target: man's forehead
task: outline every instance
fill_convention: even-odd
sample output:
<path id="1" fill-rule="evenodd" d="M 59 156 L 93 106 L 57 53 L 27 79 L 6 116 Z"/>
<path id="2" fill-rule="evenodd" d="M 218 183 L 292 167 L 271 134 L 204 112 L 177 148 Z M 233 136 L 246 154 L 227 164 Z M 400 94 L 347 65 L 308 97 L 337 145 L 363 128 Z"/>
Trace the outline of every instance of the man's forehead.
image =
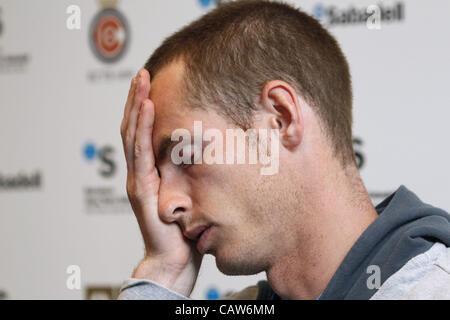
<path id="1" fill-rule="evenodd" d="M 172 100 L 177 97 L 176 96 L 181 90 L 182 83 L 184 74 L 184 64 L 181 60 L 177 60 L 164 67 L 155 75 L 151 75 L 151 82 L 150 99 L 155 102 L 158 101 L 164 102 Z"/>
<path id="2" fill-rule="evenodd" d="M 173 62 L 160 70 L 154 77 L 152 75 L 150 94 L 150 98 L 153 102 L 155 107 L 154 135 L 153 140 L 155 144 L 159 145 L 162 136 L 166 136 L 171 134 L 171 131 L 182 125 L 180 119 L 184 114 L 186 112 L 182 97 L 180 95 L 180 89 L 183 72 L 183 64 L 177 62 Z"/>
<path id="3" fill-rule="evenodd" d="M 193 134 L 194 130 L 194 121 L 201 121 L 204 127 L 209 127 L 220 128 L 226 124 L 225 120 L 214 111 L 209 109 L 204 109 L 192 108 L 188 103 L 187 99 L 184 99 L 183 92 L 184 63 L 179 59 L 162 68 L 151 81 L 150 99 L 154 102 L 155 108 L 155 118 L 153 132 L 153 144 L 155 148 L 155 152 L 158 153 L 170 144 L 170 138 L 174 130 L 179 129 L 186 129 Z"/>
<path id="4" fill-rule="evenodd" d="M 199 120 L 203 125 L 215 127 L 218 124 L 217 119 L 222 120 L 217 114 L 208 109 L 191 108 L 188 101 L 184 96 L 183 84 L 184 70 L 184 63 L 178 60 L 162 68 L 151 81 L 150 98 L 153 102 L 155 107 L 155 116 L 152 139 L 157 163 L 166 158 L 168 153 L 173 145 L 178 143 L 178 141 L 172 141 L 171 137 L 173 132 L 178 129 L 184 129 L 190 132 L 193 137 L 194 133 L 194 123 Z"/>

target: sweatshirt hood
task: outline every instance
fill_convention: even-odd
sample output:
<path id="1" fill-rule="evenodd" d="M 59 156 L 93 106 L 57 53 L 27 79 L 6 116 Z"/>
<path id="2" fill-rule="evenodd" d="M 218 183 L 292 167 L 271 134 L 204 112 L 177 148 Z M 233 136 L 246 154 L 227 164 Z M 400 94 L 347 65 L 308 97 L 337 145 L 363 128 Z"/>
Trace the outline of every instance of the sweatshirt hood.
<path id="1" fill-rule="evenodd" d="M 379 216 L 362 234 L 350 250 L 337 270 L 321 296 L 320 300 L 333 299 L 369 299 L 378 289 L 370 289 L 367 284 L 368 277 L 373 274 L 367 270 L 370 265 L 379 267 L 381 278 L 381 285 L 412 258 L 428 250 L 438 241 L 450 248 L 450 215 L 443 210 L 422 202 L 416 195 L 405 187 L 401 185 L 395 192 L 375 207 Z"/>

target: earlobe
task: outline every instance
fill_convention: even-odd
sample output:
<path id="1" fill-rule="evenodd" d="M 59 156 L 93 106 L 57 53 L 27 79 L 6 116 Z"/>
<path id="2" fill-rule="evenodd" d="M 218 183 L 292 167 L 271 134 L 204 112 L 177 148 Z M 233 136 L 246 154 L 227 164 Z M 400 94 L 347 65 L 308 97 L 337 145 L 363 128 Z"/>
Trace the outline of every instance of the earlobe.
<path id="1" fill-rule="evenodd" d="M 301 144 L 303 134 L 301 128 L 298 126 L 291 125 L 288 129 L 284 134 L 282 138 L 285 141 L 281 141 L 286 148 L 291 149 L 296 147 Z"/>
<path id="2" fill-rule="evenodd" d="M 269 119 L 271 128 L 279 130 L 280 142 L 288 149 L 294 149 L 301 143 L 303 132 L 303 119 L 297 95 L 294 89 L 285 82 L 279 80 L 275 80 L 267 83 L 261 93 L 261 103 L 266 110 L 271 114 Z"/>

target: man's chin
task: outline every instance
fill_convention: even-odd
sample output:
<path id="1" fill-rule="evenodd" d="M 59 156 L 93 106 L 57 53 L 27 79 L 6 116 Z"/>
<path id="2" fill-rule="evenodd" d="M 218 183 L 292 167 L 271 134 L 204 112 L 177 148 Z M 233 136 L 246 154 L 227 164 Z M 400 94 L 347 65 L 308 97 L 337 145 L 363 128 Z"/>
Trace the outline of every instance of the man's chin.
<path id="1" fill-rule="evenodd" d="M 239 275 L 253 275 L 264 271 L 264 267 L 258 266 L 251 262 L 241 258 L 229 256 L 222 256 L 215 254 L 216 261 L 216 265 L 220 272 L 226 275 L 234 276 Z"/>

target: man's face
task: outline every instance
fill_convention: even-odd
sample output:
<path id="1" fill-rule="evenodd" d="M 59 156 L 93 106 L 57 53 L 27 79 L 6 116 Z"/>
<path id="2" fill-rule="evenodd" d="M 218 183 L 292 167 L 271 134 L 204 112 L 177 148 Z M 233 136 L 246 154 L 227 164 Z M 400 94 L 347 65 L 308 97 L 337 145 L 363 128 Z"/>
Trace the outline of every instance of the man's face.
<path id="1" fill-rule="evenodd" d="M 286 194 L 283 190 L 279 175 L 265 176 L 260 174 L 261 164 L 207 164 L 177 165 L 172 161 L 171 154 L 172 148 L 168 148 L 165 156 L 161 153 L 164 144 L 176 129 L 187 129 L 194 138 L 194 121 L 201 121 L 203 131 L 212 128 L 219 129 L 225 138 L 225 129 L 237 128 L 212 109 L 203 110 L 190 108 L 180 90 L 183 73 L 183 63 L 172 63 L 159 72 L 152 80 L 150 98 L 155 104 L 155 120 L 152 138 L 157 167 L 161 176 L 159 195 L 159 216 L 166 221 L 176 221 L 184 232 L 198 226 L 210 226 L 208 233 L 201 241 L 200 252 L 214 254 L 219 269 L 226 274 L 253 274 L 264 270 L 269 266 L 271 259 L 275 258 L 282 235 L 283 226 L 280 217 L 285 209 L 283 205 Z M 193 148 L 204 148 L 207 143 L 197 146 L 193 144 Z"/>

